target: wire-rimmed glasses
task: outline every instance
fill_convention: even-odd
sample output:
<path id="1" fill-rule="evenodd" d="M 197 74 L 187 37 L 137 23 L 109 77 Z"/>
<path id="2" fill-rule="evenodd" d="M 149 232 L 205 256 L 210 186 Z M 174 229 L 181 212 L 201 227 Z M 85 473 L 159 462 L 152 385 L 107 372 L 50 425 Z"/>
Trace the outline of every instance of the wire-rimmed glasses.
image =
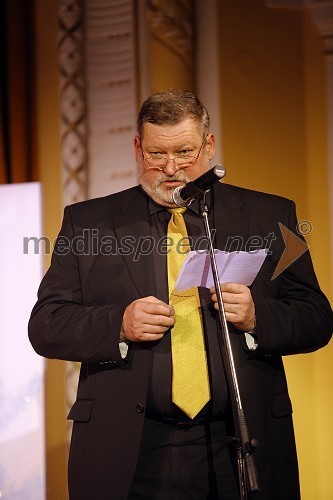
<path id="1" fill-rule="evenodd" d="M 169 162 L 173 161 L 174 165 L 179 169 L 184 169 L 193 166 L 199 157 L 205 140 L 203 140 L 199 149 L 196 155 L 181 154 L 177 154 L 171 157 L 163 153 L 158 152 L 150 153 L 150 155 L 145 158 L 142 148 L 141 149 L 143 161 L 147 164 L 146 169 L 154 169 L 163 171 L 166 167 Z"/>

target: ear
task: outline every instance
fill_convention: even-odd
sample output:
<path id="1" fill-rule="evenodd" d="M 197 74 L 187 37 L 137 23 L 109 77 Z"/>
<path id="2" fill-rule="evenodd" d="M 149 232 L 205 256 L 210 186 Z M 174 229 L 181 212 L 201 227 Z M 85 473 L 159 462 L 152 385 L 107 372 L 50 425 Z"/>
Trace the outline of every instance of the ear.
<path id="1" fill-rule="evenodd" d="M 141 149 L 141 143 L 140 139 L 138 135 L 136 135 L 134 139 L 134 148 L 135 152 L 136 160 L 137 161 L 142 158 Z"/>
<path id="2" fill-rule="evenodd" d="M 206 143 L 206 150 L 210 161 L 211 160 L 212 160 L 214 156 L 215 152 L 215 137 L 213 133 L 209 133 L 207 136 Z"/>

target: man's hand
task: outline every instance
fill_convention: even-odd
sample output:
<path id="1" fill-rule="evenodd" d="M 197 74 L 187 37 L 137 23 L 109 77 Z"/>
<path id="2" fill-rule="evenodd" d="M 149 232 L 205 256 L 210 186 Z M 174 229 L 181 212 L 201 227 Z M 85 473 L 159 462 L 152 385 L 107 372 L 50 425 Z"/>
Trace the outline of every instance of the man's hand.
<path id="1" fill-rule="evenodd" d="M 222 297 L 227 321 L 233 324 L 238 329 L 245 332 L 253 330 L 255 326 L 255 307 L 250 290 L 247 286 L 235 283 L 221 283 Z M 210 290 L 214 304 L 214 308 L 218 310 L 217 296 L 215 292 L 215 287 L 212 287 Z"/>
<path id="2" fill-rule="evenodd" d="M 175 324 L 174 313 L 174 308 L 153 296 L 150 296 L 133 301 L 125 310 L 123 317 L 121 340 L 129 340 L 134 342 L 149 341 L 155 341 L 161 339 L 166 331 Z"/>

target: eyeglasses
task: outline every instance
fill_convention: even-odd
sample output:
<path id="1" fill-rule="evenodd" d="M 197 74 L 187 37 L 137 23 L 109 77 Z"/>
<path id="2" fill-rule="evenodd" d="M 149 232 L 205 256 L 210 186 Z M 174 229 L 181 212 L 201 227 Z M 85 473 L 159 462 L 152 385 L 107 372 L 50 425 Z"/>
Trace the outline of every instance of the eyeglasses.
<path id="1" fill-rule="evenodd" d="M 173 161 L 174 165 L 179 169 L 184 169 L 193 166 L 199 157 L 204 143 L 206 139 L 204 139 L 196 155 L 181 154 L 177 154 L 172 157 L 168 157 L 168 155 L 158 152 L 154 152 L 145 158 L 143 152 L 142 147 L 141 149 L 143 161 L 146 162 L 147 169 L 157 169 L 163 171 L 166 167 L 169 162 Z"/>

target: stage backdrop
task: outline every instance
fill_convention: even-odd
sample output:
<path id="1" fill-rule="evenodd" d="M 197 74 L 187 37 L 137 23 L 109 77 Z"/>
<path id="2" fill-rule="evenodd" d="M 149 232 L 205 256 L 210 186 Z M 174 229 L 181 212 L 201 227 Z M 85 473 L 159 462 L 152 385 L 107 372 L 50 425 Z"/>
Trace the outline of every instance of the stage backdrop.
<path id="1" fill-rule="evenodd" d="M 27 337 L 27 326 L 29 315 L 36 298 L 37 288 L 41 279 L 44 248 L 39 248 L 41 233 L 41 189 L 38 183 L 0 185 L 0 274 L 1 278 L 0 297 L 0 473 L 0 498 L 15 500 L 43 500 L 45 495 L 44 390 L 43 380 L 44 370 L 44 361 L 33 350 Z"/>

